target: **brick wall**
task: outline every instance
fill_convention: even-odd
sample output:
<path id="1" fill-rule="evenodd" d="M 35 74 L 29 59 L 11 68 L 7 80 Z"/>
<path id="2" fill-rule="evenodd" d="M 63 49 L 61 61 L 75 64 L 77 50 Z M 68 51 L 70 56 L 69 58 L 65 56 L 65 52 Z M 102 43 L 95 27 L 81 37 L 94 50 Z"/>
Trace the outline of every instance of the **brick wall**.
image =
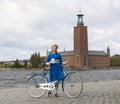
<path id="1" fill-rule="evenodd" d="M 74 55 L 63 55 L 62 57 L 63 61 L 69 60 L 68 61 L 69 68 L 70 67 L 74 67 L 75 66 L 74 63 Z"/>
<path id="2" fill-rule="evenodd" d="M 87 26 L 77 26 L 75 27 L 74 28 L 74 62 L 75 60 L 74 65 L 78 67 L 83 67 L 87 65 L 88 63 L 88 43 L 87 30 Z"/>
<path id="3" fill-rule="evenodd" d="M 95 68 L 109 67 L 109 60 L 108 56 L 88 56 L 88 67 Z"/>

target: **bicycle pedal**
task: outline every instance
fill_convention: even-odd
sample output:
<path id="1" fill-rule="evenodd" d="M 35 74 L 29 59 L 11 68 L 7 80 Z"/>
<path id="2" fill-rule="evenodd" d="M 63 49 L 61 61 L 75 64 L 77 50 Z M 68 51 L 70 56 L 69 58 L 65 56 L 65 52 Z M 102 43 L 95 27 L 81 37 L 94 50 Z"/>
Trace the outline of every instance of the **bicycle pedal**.
<path id="1" fill-rule="evenodd" d="M 51 97 L 52 93 L 50 90 L 48 93 L 48 97 Z"/>

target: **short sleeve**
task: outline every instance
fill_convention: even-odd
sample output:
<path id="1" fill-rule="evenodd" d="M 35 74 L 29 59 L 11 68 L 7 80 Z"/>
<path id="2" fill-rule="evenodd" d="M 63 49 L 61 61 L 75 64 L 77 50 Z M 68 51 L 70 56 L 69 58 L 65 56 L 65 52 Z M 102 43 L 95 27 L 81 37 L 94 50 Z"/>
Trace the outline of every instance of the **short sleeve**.
<path id="1" fill-rule="evenodd" d="M 46 59 L 46 62 L 49 62 L 50 60 L 50 55 L 48 55 Z"/>

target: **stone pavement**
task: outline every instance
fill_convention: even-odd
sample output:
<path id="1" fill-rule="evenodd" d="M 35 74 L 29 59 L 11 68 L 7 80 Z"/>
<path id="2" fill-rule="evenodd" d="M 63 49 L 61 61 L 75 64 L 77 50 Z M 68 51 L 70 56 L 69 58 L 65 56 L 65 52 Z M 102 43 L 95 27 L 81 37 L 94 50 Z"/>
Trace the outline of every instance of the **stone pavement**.
<path id="1" fill-rule="evenodd" d="M 70 98 L 66 96 L 63 92 L 60 92 L 60 97 L 56 98 L 53 96 L 50 98 L 47 97 L 47 94 L 40 98 L 33 98 L 28 95 L 26 91 L 25 87 L 21 88 L 13 88 L 5 89 L 7 88 L 0 89 L 0 104 L 120 104 L 120 80 L 112 80 L 110 81 L 91 82 L 85 82 L 84 84 L 84 88 L 82 93 L 79 97 L 75 98 Z"/>

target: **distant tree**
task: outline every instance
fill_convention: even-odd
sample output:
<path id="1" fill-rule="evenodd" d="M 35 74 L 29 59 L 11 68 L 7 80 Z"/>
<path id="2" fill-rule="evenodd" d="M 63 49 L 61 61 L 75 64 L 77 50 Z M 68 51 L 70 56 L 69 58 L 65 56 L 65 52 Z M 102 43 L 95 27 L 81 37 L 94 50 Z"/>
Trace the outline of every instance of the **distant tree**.
<path id="1" fill-rule="evenodd" d="M 119 54 L 115 54 L 114 56 L 118 56 L 119 58 L 120 55 Z"/>
<path id="2" fill-rule="evenodd" d="M 13 68 L 21 68 L 22 66 L 17 58 L 13 65 Z"/>
<path id="3" fill-rule="evenodd" d="M 24 68 L 27 69 L 28 63 L 28 61 L 26 60 L 24 60 Z"/>
<path id="4" fill-rule="evenodd" d="M 30 60 L 29 60 L 32 65 L 33 68 L 39 68 L 41 64 L 40 55 L 39 51 L 37 54 L 35 51 L 35 53 L 31 55 Z"/>
<path id="5" fill-rule="evenodd" d="M 116 54 L 110 58 L 110 62 L 111 66 L 120 66 L 120 55 L 118 54 Z"/>
<path id="6" fill-rule="evenodd" d="M 0 62 L 0 68 L 2 69 L 4 66 L 4 62 Z"/>

